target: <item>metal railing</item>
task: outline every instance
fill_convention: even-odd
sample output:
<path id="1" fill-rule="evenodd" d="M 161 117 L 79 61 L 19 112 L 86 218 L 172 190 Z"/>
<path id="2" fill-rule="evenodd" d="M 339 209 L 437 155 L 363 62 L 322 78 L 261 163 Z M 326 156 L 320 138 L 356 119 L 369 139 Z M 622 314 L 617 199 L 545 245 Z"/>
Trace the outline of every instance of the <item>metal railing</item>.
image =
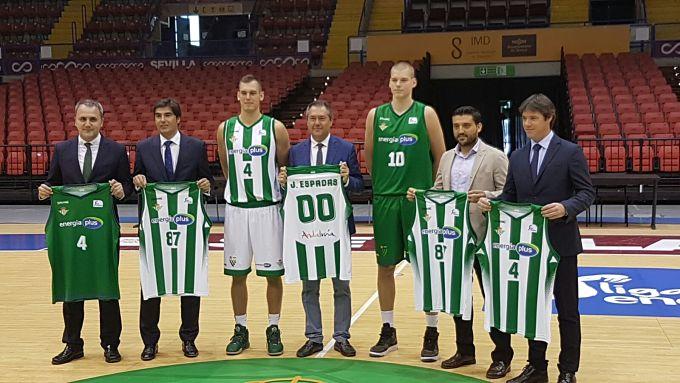
<path id="1" fill-rule="evenodd" d="M 577 143 L 582 147 L 588 161 L 591 172 L 614 173 L 662 173 L 675 174 L 680 173 L 680 138 L 659 138 L 605 139 L 599 138 L 597 139 L 578 139 Z"/>

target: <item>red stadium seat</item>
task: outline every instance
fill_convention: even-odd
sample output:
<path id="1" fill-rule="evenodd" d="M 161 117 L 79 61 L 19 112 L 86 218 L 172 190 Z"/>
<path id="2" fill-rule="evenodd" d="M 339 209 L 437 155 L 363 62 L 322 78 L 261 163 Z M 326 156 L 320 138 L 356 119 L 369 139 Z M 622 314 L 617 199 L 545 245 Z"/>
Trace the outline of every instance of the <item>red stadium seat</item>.
<path id="1" fill-rule="evenodd" d="M 626 159 L 625 147 L 622 145 L 615 145 L 611 146 L 604 146 L 605 170 L 608 172 L 624 172 L 626 169 L 625 165 Z"/>

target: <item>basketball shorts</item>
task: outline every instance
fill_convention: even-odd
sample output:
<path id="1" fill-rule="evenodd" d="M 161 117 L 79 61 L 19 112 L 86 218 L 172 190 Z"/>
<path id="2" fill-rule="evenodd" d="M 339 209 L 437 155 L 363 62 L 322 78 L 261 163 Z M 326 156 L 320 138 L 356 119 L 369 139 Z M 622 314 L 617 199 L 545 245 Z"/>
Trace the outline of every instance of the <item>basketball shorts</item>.
<path id="1" fill-rule="evenodd" d="M 282 276 L 284 272 L 282 254 L 283 224 L 278 205 L 254 208 L 242 208 L 226 204 L 224 217 L 224 274 L 234 276 L 246 275 L 251 272 L 253 259 L 255 263 L 256 275 L 261 276 Z"/>
<path id="2" fill-rule="evenodd" d="M 374 236 L 377 261 L 378 265 L 385 266 L 389 266 L 396 265 L 405 258 L 406 243 L 407 237 L 411 230 L 415 216 L 415 203 L 407 200 L 405 196 L 379 196 L 375 195 L 373 199 Z"/>

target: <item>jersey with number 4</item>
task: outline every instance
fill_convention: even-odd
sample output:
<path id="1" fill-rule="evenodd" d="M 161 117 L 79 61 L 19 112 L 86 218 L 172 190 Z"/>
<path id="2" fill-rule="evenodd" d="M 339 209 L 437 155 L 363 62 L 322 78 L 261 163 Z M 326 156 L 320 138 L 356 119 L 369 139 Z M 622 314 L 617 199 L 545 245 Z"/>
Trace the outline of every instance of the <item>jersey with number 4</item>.
<path id="1" fill-rule="evenodd" d="M 208 266 L 209 234 L 212 223 L 204 208 L 203 195 L 195 182 L 148 183 L 140 195 L 141 215 L 139 228 L 140 252 L 140 274 L 144 299 L 170 295 L 193 296 L 208 296 Z"/>
<path id="2" fill-rule="evenodd" d="M 120 228 L 115 213 L 115 207 L 110 192 L 109 183 L 96 184 L 57 186 L 52 187 L 52 192 L 50 214 L 45 228 L 48 256 L 52 271 L 52 303 L 60 301 L 67 302 L 94 299 L 112 300 L 120 298 L 118 282 L 118 265 Z"/>
<path id="3" fill-rule="evenodd" d="M 453 191 L 428 190 L 416 192 L 416 216 L 408 242 L 409 259 L 413 271 L 414 281 L 415 305 L 417 310 L 446 312 L 453 315 L 460 315 L 466 320 L 471 320 L 472 300 L 472 274 L 476 240 L 469 224 L 467 194 Z"/>
<path id="4" fill-rule="evenodd" d="M 351 243 L 347 220 L 351 211 L 351 205 L 346 197 L 340 173 L 340 168 L 336 165 L 288 167 L 287 187 L 283 208 L 284 215 L 283 258 L 286 282 L 290 283 L 302 280 L 315 280 L 336 277 L 342 280 L 351 280 Z"/>
<path id="5" fill-rule="evenodd" d="M 432 185 L 432 162 L 429 138 L 425 118 L 425 105 L 414 100 L 411 107 L 399 116 L 393 109 L 391 103 L 378 106 L 375 111 L 374 120 L 374 133 L 372 170 L 373 190 L 374 195 L 389 196 L 404 196 L 409 186 L 418 189 L 429 189 Z"/>
<path id="6" fill-rule="evenodd" d="M 244 125 L 238 117 L 232 117 L 224 123 L 224 133 L 228 162 L 228 176 L 225 188 L 225 199 L 230 205 L 247 208 L 252 207 L 260 207 L 272 205 L 281 200 L 280 190 L 277 179 L 275 130 L 275 119 L 263 114 L 260 119 L 251 125 Z"/>
<path id="7" fill-rule="evenodd" d="M 489 331 L 491 327 L 510 334 L 519 333 L 529 339 L 550 342 L 550 326 L 554 280 L 560 256 L 551 247 L 548 236 L 547 221 L 541 214 L 541 206 L 497 201 L 491 201 L 492 208 L 487 217 L 487 231 L 479 252 L 477 254 L 482 272 L 482 279 L 485 296 L 485 328 Z"/>

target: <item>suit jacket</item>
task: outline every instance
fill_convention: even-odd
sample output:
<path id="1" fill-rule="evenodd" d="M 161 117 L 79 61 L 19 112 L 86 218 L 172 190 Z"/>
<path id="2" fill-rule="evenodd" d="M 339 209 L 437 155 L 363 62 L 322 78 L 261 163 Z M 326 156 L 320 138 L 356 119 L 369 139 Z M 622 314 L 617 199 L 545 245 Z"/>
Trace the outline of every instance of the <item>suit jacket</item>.
<path id="1" fill-rule="evenodd" d="M 92 170 L 90 183 L 104 183 L 114 179 L 122 184 L 126 198 L 132 194 L 133 187 L 129 170 L 129 161 L 125 146 L 107 138 L 102 135 L 97 154 Z M 78 137 L 57 144 L 51 161 L 46 184 L 52 186 L 75 184 L 82 184 L 86 182 L 82 174 L 78 160 Z"/>
<path id="2" fill-rule="evenodd" d="M 141 141 L 137 144 L 134 172 L 134 175 L 141 174 L 146 176 L 148 182 L 196 181 L 202 178 L 207 178 L 213 186 L 214 180 L 210 172 L 205 145 L 203 141 L 199 139 L 180 133 L 180 140 L 179 153 L 173 179 L 168 179 L 165 169 L 164 161 L 161 155 L 161 145 L 160 135 L 155 135 Z"/>
<path id="3" fill-rule="evenodd" d="M 349 191 L 359 192 L 363 190 L 363 180 L 357 158 L 355 149 L 353 144 L 340 138 L 331 135 L 328 146 L 326 155 L 325 164 L 338 164 L 341 162 L 346 162 L 349 169 L 349 182 L 346 189 Z M 289 153 L 288 166 L 310 166 L 311 143 L 311 139 L 309 138 L 291 147 Z M 352 213 L 348 219 L 349 233 L 353 235 L 356 231 L 353 215 Z"/>
<path id="4" fill-rule="evenodd" d="M 470 190 L 480 190 L 485 191 L 486 197 L 491 199 L 498 197 L 501 193 L 505 184 L 508 166 L 508 160 L 505 154 L 499 150 L 479 140 L 479 149 L 475 156 L 475 158 L 470 176 Z M 435 181 L 434 189 L 451 190 L 451 170 L 456 156 L 454 150 L 452 149 L 445 152 L 441 158 Z M 486 219 L 475 203 L 471 204 L 469 208 L 470 220 L 474 231 L 479 241 L 485 235 Z"/>
<path id="5" fill-rule="evenodd" d="M 551 140 L 535 181 L 531 175 L 529 157 L 532 145 L 528 144 L 513 153 L 510 159 L 507 179 L 503 192 L 498 199 L 513 202 L 530 203 L 541 205 L 558 202 L 563 204 L 566 209 L 568 216 L 548 222 L 548 233 L 551 244 L 561 257 L 575 256 L 583 251 L 578 224 L 576 219 L 577 215 L 586 209 L 593 203 L 595 196 L 586 159 L 581 148 L 575 144 L 562 139 L 555 134 Z"/>

